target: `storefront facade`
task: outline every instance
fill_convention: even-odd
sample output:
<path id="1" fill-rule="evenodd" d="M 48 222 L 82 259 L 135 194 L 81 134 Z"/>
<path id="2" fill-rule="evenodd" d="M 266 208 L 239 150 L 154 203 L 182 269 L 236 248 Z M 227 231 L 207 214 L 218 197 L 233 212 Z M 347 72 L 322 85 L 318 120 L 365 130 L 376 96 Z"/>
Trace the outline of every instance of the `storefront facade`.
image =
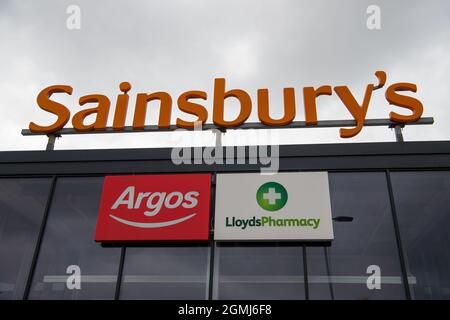
<path id="1" fill-rule="evenodd" d="M 259 172 L 261 164 L 206 164 L 176 165 L 171 162 L 171 149 L 85 150 L 0 152 L 0 299 L 313 299 L 450 299 L 450 142 L 377 143 L 280 146 L 280 172 L 328 172 L 334 239 L 331 243 L 289 241 L 215 242 L 213 227 L 208 241 L 190 241 L 99 244 L 94 237 L 105 175 L 211 173 L 211 219 L 215 217 L 215 202 L 219 195 L 215 192 L 216 174 Z M 81 289 L 67 288 L 68 266 L 78 266 L 81 272 Z M 380 288 L 369 289 L 368 282 L 373 266 L 380 271 Z"/>

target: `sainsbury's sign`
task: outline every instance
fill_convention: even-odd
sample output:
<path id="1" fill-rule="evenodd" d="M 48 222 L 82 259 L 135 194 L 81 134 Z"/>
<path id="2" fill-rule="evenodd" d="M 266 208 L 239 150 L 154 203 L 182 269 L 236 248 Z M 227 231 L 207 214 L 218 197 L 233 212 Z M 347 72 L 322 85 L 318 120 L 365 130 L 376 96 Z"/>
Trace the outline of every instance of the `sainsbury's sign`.
<path id="1" fill-rule="evenodd" d="M 53 95 L 59 93 L 71 96 L 74 90 L 70 85 L 52 85 L 42 90 L 37 97 L 37 103 L 39 108 L 56 116 L 56 120 L 50 125 L 38 124 L 34 122 L 29 122 L 29 130 L 36 134 L 50 134 L 55 133 L 64 128 L 70 119 L 74 130 L 79 133 L 106 131 L 110 110 L 111 100 L 106 95 L 95 93 L 79 97 L 79 106 L 93 105 L 93 107 L 79 110 L 72 116 L 67 106 L 54 100 Z M 362 130 L 374 91 L 385 87 L 387 76 L 383 70 L 375 72 L 376 81 L 367 85 L 364 93 L 354 93 L 348 86 L 342 85 L 337 86 L 323 85 L 316 87 L 309 86 L 303 87 L 303 105 L 306 126 L 315 127 L 318 123 L 317 109 L 320 101 L 324 102 L 325 96 L 336 94 L 343 106 L 352 116 L 355 121 L 355 128 L 340 128 L 340 137 L 349 138 L 355 136 Z M 213 96 L 210 103 L 212 110 L 212 121 L 217 127 L 226 128 L 235 128 L 244 124 L 252 113 L 252 99 L 247 91 L 240 89 L 227 89 L 225 79 L 217 77 L 214 81 Z M 421 118 L 423 111 L 423 106 L 420 100 L 411 95 L 417 91 L 417 86 L 413 83 L 400 82 L 387 85 L 384 95 L 387 103 L 400 108 L 400 113 L 393 111 L 389 113 L 389 120 L 401 124 L 415 122 Z M 132 124 L 132 129 L 136 131 L 144 130 L 146 123 L 148 104 L 153 101 L 159 104 L 159 110 L 158 129 L 167 129 L 171 127 L 172 110 L 172 97 L 168 92 L 158 91 L 149 93 L 137 93 Z M 257 89 L 257 113 L 259 121 L 264 125 L 270 127 L 280 127 L 287 126 L 296 119 L 297 111 L 296 93 L 294 87 L 283 88 L 284 104 L 284 113 L 282 118 L 273 118 L 269 111 L 269 91 L 265 88 Z M 205 103 L 208 99 L 207 92 L 199 90 L 191 90 L 180 94 L 176 101 L 180 111 L 195 117 L 193 121 L 186 120 L 183 115 L 177 118 L 175 124 L 177 128 L 193 129 L 197 123 L 205 124 L 209 115 Z M 117 97 L 115 107 L 112 128 L 114 132 L 124 131 L 129 99 L 128 93 L 131 89 L 131 84 L 123 81 L 119 86 L 120 92 Z M 238 100 L 240 106 L 238 115 L 233 119 L 225 119 L 225 101 L 230 97 Z"/>
<path id="2" fill-rule="evenodd" d="M 131 241 L 154 240 L 207 240 L 209 235 L 210 197 L 211 174 L 168 174 L 161 175 L 109 176 L 105 177 L 95 236 L 95 241 Z"/>

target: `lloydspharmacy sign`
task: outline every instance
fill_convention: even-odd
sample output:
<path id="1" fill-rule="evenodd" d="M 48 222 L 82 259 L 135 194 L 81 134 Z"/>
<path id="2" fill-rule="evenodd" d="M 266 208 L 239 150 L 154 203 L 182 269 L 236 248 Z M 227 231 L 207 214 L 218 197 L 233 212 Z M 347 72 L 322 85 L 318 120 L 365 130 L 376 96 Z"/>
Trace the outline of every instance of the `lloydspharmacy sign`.
<path id="1" fill-rule="evenodd" d="M 333 240 L 333 234 L 328 179 L 328 174 L 324 172 L 315 172 L 311 173 L 280 173 L 275 175 L 245 174 L 221 174 L 217 176 L 216 202 L 215 235 L 215 240 Z"/>

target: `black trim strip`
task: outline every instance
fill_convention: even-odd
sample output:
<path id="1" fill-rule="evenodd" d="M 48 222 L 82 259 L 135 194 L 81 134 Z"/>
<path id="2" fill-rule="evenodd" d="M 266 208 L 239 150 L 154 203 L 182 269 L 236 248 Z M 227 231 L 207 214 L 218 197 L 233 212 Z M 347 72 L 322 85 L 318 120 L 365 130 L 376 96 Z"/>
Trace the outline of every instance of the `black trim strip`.
<path id="1" fill-rule="evenodd" d="M 213 300 L 213 288 L 214 280 L 213 282 L 214 276 L 214 268 L 215 248 L 215 244 L 213 239 L 211 239 L 210 242 L 210 253 L 209 270 L 208 289 L 208 300 Z"/>
<path id="2" fill-rule="evenodd" d="M 385 174 L 386 174 L 387 185 L 389 194 L 391 209 L 394 227 L 397 243 L 397 247 L 400 260 L 400 264 L 402 273 L 402 277 L 405 290 L 406 298 L 407 300 L 411 300 L 411 294 L 407 275 L 407 271 L 403 247 L 401 239 L 399 226 L 397 217 L 397 213 L 393 191 L 392 184 L 390 176 L 390 171 L 386 170 Z"/>
<path id="3" fill-rule="evenodd" d="M 305 300 L 309 300 L 309 289 L 308 274 L 307 259 L 307 255 L 306 251 L 307 247 L 305 246 L 303 246 L 303 260 L 304 274 L 304 278 L 305 296 Z"/>
<path id="4" fill-rule="evenodd" d="M 380 155 L 409 155 L 418 154 L 422 155 L 437 154 L 450 154 L 450 141 L 413 141 L 404 143 L 392 142 L 348 143 L 322 144 L 313 144 L 279 145 L 279 153 L 283 158 L 294 157 L 316 157 L 339 156 L 357 156 Z M 34 163 L 57 162 L 83 162 L 126 161 L 131 160 L 135 161 L 150 160 L 171 160 L 172 148 L 141 148 L 137 149 L 109 149 L 55 150 L 51 152 L 43 151 L 0 151 L 0 163 Z M 238 154 L 235 152 L 234 157 L 235 160 Z M 245 146 L 247 151 L 250 146 Z M 227 147 L 222 147 L 225 151 Z"/>
<path id="5" fill-rule="evenodd" d="M 57 177 L 53 175 L 51 185 L 47 199 L 46 205 L 44 210 L 44 214 L 42 220 L 37 240 L 33 254 L 32 262 L 31 263 L 23 296 L 23 300 L 27 300 L 29 296 L 30 291 L 38 258 L 45 229 L 54 193 L 56 185 Z"/>
<path id="6" fill-rule="evenodd" d="M 210 259 L 209 263 L 208 296 L 208 300 L 213 300 L 214 268 L 215 251 L 214 232 L 214 224 L 215 210 L 216 188 L 216 182 L 217 180 L 216 173 L 211 173 L 211 187 L 210 210 Z"/>
<path id="7" fill-rule="evenodd" d="M 202 127 L 185 129 L 185 131 L 204 130 L 217 130 L 222 131 L 238 129 L 282 129 L 305 128 L 320 128 L 343 127 L 352 127 L 357 125 L 356 120 L 349 120 L 322 120 L 313 125 L 307 124 L 307 121 L 294 121 L 286 125 L 280 125 L 268 126 L 258 122 L 245 123 L 237 127 L 231 128 L 226 128 L 210 123 L 202 124 Z M 93 131 L 86 131 L 82 132 L 72 128 L 63 128 L 51 134 L 33 132 L 28 129 L 22 129 L 20 133 L 24 136 L 34 136 L 39 135 L 58 136 L 74 134 L 96 134 L 119 133 L 131 133 L 154 132 L 163 132 L 179 130 L 180 128 L 175 125 L 171 125 L 167 128 L 161 128 L 157 125 L 146 125 L 141 129 L 136 129 L 131 126 L 126 126 L 120 131 L 116 130 L 112 127 L 107 127 L 103 130 Z M 380 119 L 364 119 L 364 126 L 386 126 L 390 127 L 410 125 L 430 125 L 434 123 L 434 117 L 423 117 L 414 122 L 408 123 L 407 124 L 403 123 L 395 122 L 389 119 L 384 118 Z"/>
<path id="8" fill-rule="evenodd" d="M 330 281 L 328 281 L 330 292 L 330 296 L 331 300 L 335 300 L 333 285 L 333 283 L 331 280 L 332 275 L 329 261 L 328 248 L 326 247 L 324 247 L 324 254 L 326 266 L 327 273 L 328 279 Z"/>
<path id="9" fill-rule="evenodd" d="M 126 247 L 124 245 L 121 250 L 120 260 L 119 264 L 119 268 L 116 282 L 116 286 L 115 291 L 114 300 L 119 300 L 120 296 L 121 285 L 122 283 L 123 273 L 124 263 L 126 251 Z"/>

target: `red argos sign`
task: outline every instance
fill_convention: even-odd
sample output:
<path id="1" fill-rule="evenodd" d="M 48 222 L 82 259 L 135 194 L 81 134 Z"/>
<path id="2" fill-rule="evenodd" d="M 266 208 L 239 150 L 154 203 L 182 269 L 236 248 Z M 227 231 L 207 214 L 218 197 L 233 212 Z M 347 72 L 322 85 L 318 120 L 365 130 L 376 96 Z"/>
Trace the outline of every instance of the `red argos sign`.
<path id="1" fill-rule="evenodd" d="M 95 235 L 95 241 L 134 241 L 157 240 L 207 240 L 209 236 L 210 216 L 210 196 L 211 174 L 169 174 L 161 175 L 105 176 L 99 215 Z"/>

